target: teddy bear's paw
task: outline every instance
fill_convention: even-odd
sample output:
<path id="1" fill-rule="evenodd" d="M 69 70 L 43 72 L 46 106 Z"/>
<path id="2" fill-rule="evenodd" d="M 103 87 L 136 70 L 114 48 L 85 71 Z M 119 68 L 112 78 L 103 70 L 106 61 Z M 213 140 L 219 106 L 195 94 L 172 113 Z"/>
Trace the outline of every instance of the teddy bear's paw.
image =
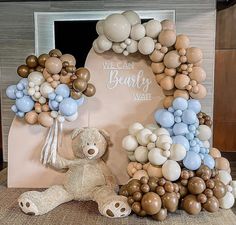
<path id="1" fill-rule="evenodd" d="M 118 196 L 118 197 L 104 205 L 101 213 L 105 216 L 111 218 L 115 218 L 124 217 L 128 216 L 131 212 L 131 209 L 127 202 L 127 199 L 122 197 L 123 196 Z"/>
<path id="2" fill-rule="evenodd" d="M 19 196 L 21 197 L 18 200 L 18 202 L 19 206 L 24 213 L 28 215 L 39 215 L 38 209 L 36 205 L 28 198 L 23 196 Z"/>

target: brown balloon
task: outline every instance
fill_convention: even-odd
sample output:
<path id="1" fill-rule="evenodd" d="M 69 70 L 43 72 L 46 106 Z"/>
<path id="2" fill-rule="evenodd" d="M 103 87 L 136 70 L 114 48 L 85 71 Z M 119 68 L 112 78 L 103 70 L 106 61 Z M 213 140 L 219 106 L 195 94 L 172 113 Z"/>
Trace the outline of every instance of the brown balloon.
<path id="1" fill-rule="evenodd" d="M 140 188 L 141 184 L 139 180 L 135 179 L 133 179 L 127 184 L 127 188 L 129 195 L 132 195 L 136 192 L 140 192 Z"/>
<path id="2" fill-rule="evenodd" d="M 187 187 L 183 186 L 180 182 L 176 183 L 178 184 L 179 188 L 180 197 L 183 198 L 188 194 L 188 190 Z"/>
<path id="3" fill-rule="evenodd" d="M 52 49 L 49 53 L 50 56 L 53 57 L 61 57 L 62 56 L 62 52 L 58 49 Z"/>
<path id="4" fill-rule="evenodd" d="M 188 189 L 191 194 L 199 194 L 203 192 L 206 188 L 206 186 L 204 180 L 199 177 L 193 177 L 189 180 L 188 185 Z"/>
<path id="5" fill-rule="evenodd" d="M 203 204 L 204 203 L 207 201 L 207 196 L 206 195 L 201 193 L 201 194 L 198 195 L 197 198 L 198 201 Z"/>
<path id="6" fill-rule="evenodd" d="M 119 190 L 119 195 L 121 195 L 127 197 L 129 196 L 128 190 L 127 186 L 129 185 L 125 185 L 121 186 L 121 188 Z"/>
<path id="7" fill-rule="evenodd" d="M 158 180 L 158 178 L 154 177 L 150 177 L 148 183 L 149 186 L 151 191 L 155 191 L 157 186 Z"/>
<path id="8" fill-rule="evenodd" d="M 137 214 L 141 211 L 141 206 L 140 202 L 135 202 L 131 205 L 133 206 L 131 207 L 133 211 Z"/>
<path id="9" fill-rule="evenodd" d="M 196 174 L 197 176 L 202 178 L 203 180 L 207 180 L 211 178 L 212 173 L 210 168 L 204 165 L 202 165 L 196 172 Z"/>
<path id="10" fill-rule="evenodd" d="M 90 74 L 89 70 L 83 67 L 82 67 L 78 69 L 77 69 L 75 73 L 77 77 L 87 82 L 90 80 Z"/>
<path id="11" fill-rule="evenodd" d="M 129 196 L 127 199 L 128 204 L 131 206 L 134 202 L 134 200 L 132 196 Z"/>
<path id="12" fill-rule="evenodd" d="M 71 98 L 75 99 L 76 100 L 80 99 L 82 96 L 82 92 L 78 92 L 72 89 L 71 92 Z"/>
<path id="13" fill-rule="evenodd" d="M 76 71 L 76 67 L 72 65 L 70 65 L 66 67 L 65 70 L 69 73 L 74 73 Z"/>
<path id="14" fill-rule="evenodd" d="M 144 176 L 142 178 L 141 176 L 140 182 L 143 184 L 147 184 L 149 180 L 148 177 Z"/>
<path id="15" fill-rule="evenodd" d="M 27 78 L 29 74 L 29 67 L 26 65 L 22 65 L 18 67 L 17 70 L 18 75 L 24 78 Z"/>
<path id="16" fill-rule="evenodd" d="M 31 55 L 26 58 L 26 63 L 28 67 L 33 68 L 37 66 L 38 64 L 38 60 L 36 56 L 35 55 Z"/>
<path id="17" fill-rule="evenodd" d="M 141 187 L 141 191 L 145 193 L 149 192 L 150 190 L 150 188 L 148 184 L 142 184 Z"/>
<path id="18" fill-rule="evenodd" d="M 77 79 L 73 81 L 73 88 L 77 91 L 81 92 L 85 91 L 85 90 L 87 87 L 87 82 L 78 78 Z"/>
<path id="19" fill-rule="evenodd" d="M 156 187 L 156 192 L 159 196 L 163 196 L 165 194 L 165 190 L 163 186 L 160 186 Z"/>
<path id="20" fill-rule="evenodd" d="M 147 215 L 146 211 L 142 209 L 141 210 L 138 214 L 137 212 L 137 215 L 143 217 Z"/>
<path id="21" fill-rule="evenodd" d="M 41 54 L 38 58 L 38 64 L 43 67 L 45 67 L 45 63 L 46 61 L 50 56 L 47 54 Z"/>
<path id="22" fill-rule="evenodd" d="M 82 93 L 88 97 L 93 97 L 91 96 L 95 95 L 96 91 L 96 89 L 94 85 L 90 83 L 88 83 L 86 90 Z"/>
<path id="23" fill-rule="evenodd" d="M 144 210 L 145 210 L 148 215 L 152 215 L 156 214 L 160 211 L 162 203 L 160 197 L 156 193 L 152 192 L 147 192 L 149 193 L 144 194 L 142 199 L 141 201 L 141 205 L 143 209 Z"/>
<path id="24" fill-rule="evenodd" d="M 171 192 L 173 193 L 166 193 L 161 197 L 163 206 L 165 208 L 170 212 L 175 212 L 177 210 L 178 206 L 179 200 L 175 192 Z"/>
<path id="25" fill-rule="evenodd" d="M 211 189 L 207 188 L 206 190 L 205 188 L 204 194 L 209 198 L 211 198 L 213 195 L 213 191 Z"/>
<path id="26" fill-rule="evenodd" d="M 140 201 L 142 198 L 142 193 L 140 192 L 135 192 L 133 195 L 134 202 L 135 201 Z"/>
<path id="27" fill-rule="evenodd" d="M 215 180 L 214 181 L 215 185 L 213 189 L 213 193 L 216 198 L 219 199 L 224 197 L 226 193 L 226 186 L 221 181 Z"/>
<path id="28" fill-rule="evenodd" d="M 219 210 L 219 202 L 216 197 L 213 196 L 213 197 L 207 199 L 206 203 L 203 204 L 203 207 L 206 211 L 211 212 L 215 212 Z"/>
<path id="29" fill-rule="evenodd" d="M 169 193 L 174 192 L 174 186 L 172 182 L 168 181 L 167 181 L 165 185 L 164 184 L 165 191 L 169 192 L 171 192 Z"/>
<path id="30" fill-rule="evenodd" d="M 158 213 L 152 216 L 153 219 L 159 221 L 164 221 L 167 217 L 167 209 L 163 208 L 158 212 Z"/>
<path id="31" fill-rule="evenodd" d="M 187 195 L 183 200 L 183 209 L 188 213 L 194 215 L 199 214 L 201 210 L 201 203 L 198 202 L 196 196 L 191 194 L 189 195 Z"/>

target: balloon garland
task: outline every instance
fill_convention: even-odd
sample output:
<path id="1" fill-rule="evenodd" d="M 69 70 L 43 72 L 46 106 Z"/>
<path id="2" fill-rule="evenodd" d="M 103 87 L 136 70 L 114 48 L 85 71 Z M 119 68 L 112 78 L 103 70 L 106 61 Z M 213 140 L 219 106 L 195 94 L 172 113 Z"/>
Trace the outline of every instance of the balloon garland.
<path id="1" fill-rule="evenodd" d="M 201 65 L 203 55 L 201 49 L 190 46 L 190 41 L 187 35 L 176 35 L 175 24 L 169 20 L 158 21 L 154 19 L 142 24 L 138 14 L 133 11 L 126 11 L 120 14 L 112 14 L 97 22 L 96 29 L 99 36 L 93 43 L 93 50 L 99 54 L 110 50 L 125 56 L 138 52 L 143 55 L 148 56 L 151 62 L 150 66 L 156 78 L 157 82 L 161 87 L 165 96 L 163 103 L 163 109 L 159 109 L 154 113 L 155 124 L 144 125 L 138 122 L 129 126 L 127 136 L 123 138 L 122 145 L 125 150 L 130 161 L 126 169 L 131 180 L 120 188 L 119 194 L 125 196 L 133 212 L 139 216 L 151 215 L 154 220 L 162 221 L 166 219 L 168 212 L 174 212 L 179 208 L 183 209 L 190 214 L 198 214 L 203 209 L 210 212 L 217 212 L 219 208 L 228 209 L 233 206 L 236 195 L 236 186 L 230 174 L 230 165 L 228 160 L 222 156 L 219 150 L 210 146 L 212 120 L 208 115 L 201 111 L 201 105 L 199 99 L 205 98 L 207 91 L 203 83 L 207 76 Z"/>
<path id="2" fill-rule="evenodd" d="M 42 54 L 38 57 L 31 55 L 26 58 L 26 64 L 18 66 L 17 73 L 22 79 L 15 85 L 10 85 L 6 90 L 6 94 L 10 99 L 15 100 L 15 104 L 11 108 L 14 113 L 19 117 L 24 118 L 25 122 L 31 125 L 38 124 L 44 127 L 50 127 L 46 141 L 42 150 L 41 161 L 45 166 L 49 160 L 55 161 L 58 142 L 59 131 L 62 132 L 62 125 L 65 120 L 71 122 L 77 119 L 78 115 L 77 108 L 84 103 L 84 96 L 90 97 L 94 95 L 96 91 L 95 85 L 89 83 L 90 77 L 90 73 L 88 69 L 84 68 L 76 68 L 76 60 L 72 54 L 62 54 L 60 50 L 54 49 L 47 54 Z"/>

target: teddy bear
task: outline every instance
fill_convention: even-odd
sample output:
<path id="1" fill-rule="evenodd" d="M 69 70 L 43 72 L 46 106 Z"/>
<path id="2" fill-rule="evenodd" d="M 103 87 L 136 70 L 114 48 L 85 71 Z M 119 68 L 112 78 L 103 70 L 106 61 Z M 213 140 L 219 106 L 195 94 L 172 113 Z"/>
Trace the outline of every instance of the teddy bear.
<path id="1" fill-rule="evenodd" d="M 114 177 L 103 160 L 103 157 L 106 157 L 108 149 L 111 143 L 109 134 L 104 130 L 100 130 L 96 128 L 81 128 L 79 129 L 75 129 L 72 133 L 72 148 L 74 155 L 74 160 L 69 160 L 64 158 L 58 154 L 55 163 L 50 162 L 50 166 L 61 171 L 66 171 L 66 177 L 64 183 L 61 185 L 55 185 L 42 192 L 34 191 L 29 191 L 24 193 L 19 197 L 18 202 L 20 207 L 23 212 L 29 215 L 42 215 L 52 210 L 61 204 L 73 200 L 83 201 L 92 200 L 97 202 L 99 211 L 103 215 L 110 218 L 115 218 L 128 216 L 130 214 L 131 210 L 127 202 L 127 197 L 117 195 L 118 186 Z"/>

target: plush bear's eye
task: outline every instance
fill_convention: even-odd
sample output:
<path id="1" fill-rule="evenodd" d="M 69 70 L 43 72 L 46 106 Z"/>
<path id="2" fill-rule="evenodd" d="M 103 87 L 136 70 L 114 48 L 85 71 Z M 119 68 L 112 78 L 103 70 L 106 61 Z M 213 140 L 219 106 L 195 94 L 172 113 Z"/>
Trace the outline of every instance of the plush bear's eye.
<path id="1" fill-rule="evenodd" d="M 96 145 L 96 143 L 93 144 Z"/>
<path id="2" fill-rule="evenodd" d="M 86 144 L 89 145 L 89 143 Z"/>

